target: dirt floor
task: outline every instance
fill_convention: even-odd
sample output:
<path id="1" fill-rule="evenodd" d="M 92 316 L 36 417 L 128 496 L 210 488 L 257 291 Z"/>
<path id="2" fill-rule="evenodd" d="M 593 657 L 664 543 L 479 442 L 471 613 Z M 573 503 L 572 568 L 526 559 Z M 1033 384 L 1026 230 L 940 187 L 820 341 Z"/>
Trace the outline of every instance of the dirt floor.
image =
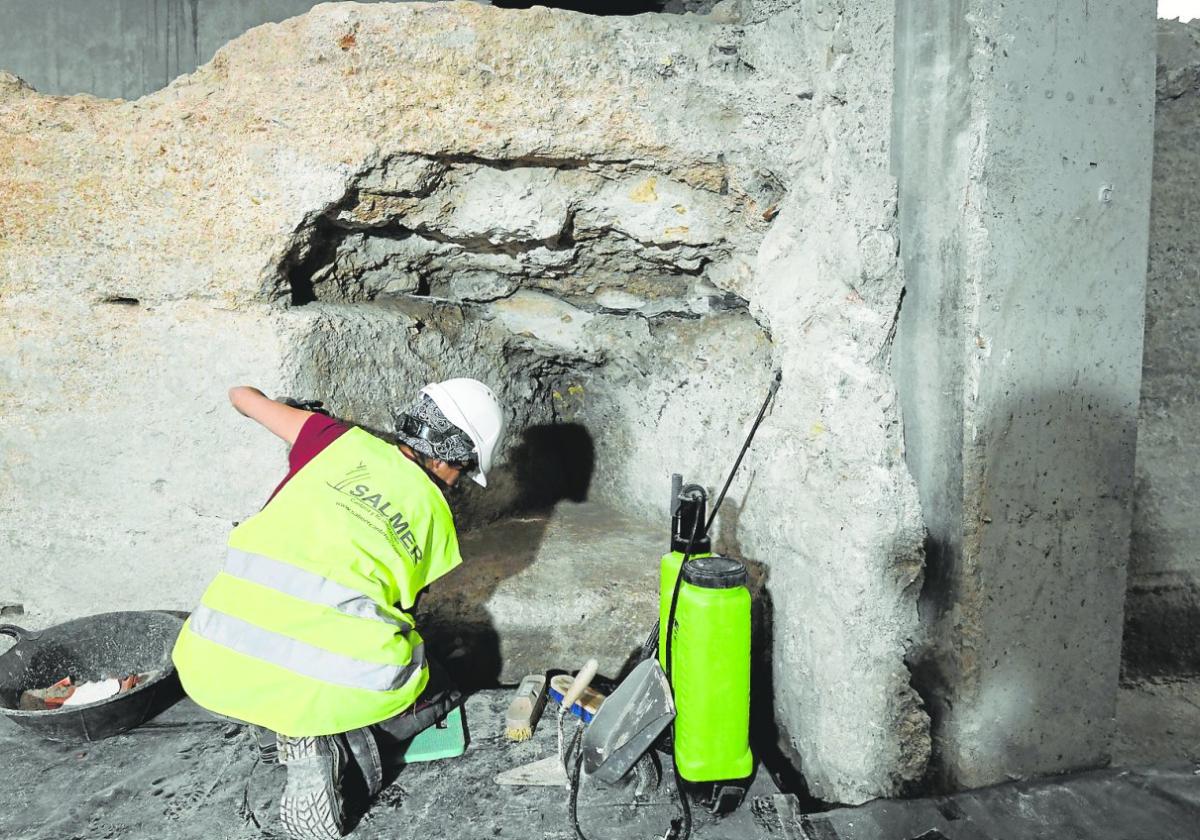
<path id="1" fill-rule="evenodd" d="M 127 734 L 93 744 L 65 745 L 43 740 L 0 718 L 0 839 L 11 840 L 78 840 L 158 838 L 162 840 L 284 838 L 275 810 L 286 771 L 259 763 L 252 735 L 242 727 L 214 719 L 184 700 L 150 723 Z M 874 804 L 799 818 L 761 771 L 746 807 L 721 821 L 698 813 L 695 840 L 750 840 L 782 837 L 797 840 L 908 840 L 912 837 L 947 838 L 1126 840 L 1136 835 L 1094 833 L 1100 829 L 1062 828 L 1046 835 L 1047 826 L 1075 809 L 1116 831 L 1156 814 L 1136 840 L 1194 840 L 1200 806 L 1200 681 L 1144 683 L 1123 687 L 1120 698 L 1116 765 L 1158 769 L 1111 771 L 999 787 L 948 798 Z M 489 690 L 472 695 L 465 708 L 470 742 L 464 757 L 405 767 L 358 821 L 353 838 L 519 838 L 523 840 L 568 840 L 573 837 L 564 789 L 496 786 L 496 773 L 555 752 L 554 728 L 548 715 L 531 741 L 512 745 L 501 734 L 509 690 Z M 583 790 L 580 817 L 591 840 L 661 837 L 677 813 L 670 780 L 656 794 L 634 806 L 630 791 Z M 980 827 L 1004 825 L 1003 835 Z"/>
<path id="2" fill-rule="evenodd" d="M 780 803 L 781 834 L 789 840 L 1196 840 L 1200 835 L 1200 690 L 1200 681 L 1139 682 L 1122 686 L 1118 699 L 1118 732 L 1112 768 L 1041 779 L 1024 780 L 944 797 L 873 802 L 858 808 L 836 809 L 816 814 L 787 813 L 787 803 Z"/>
<path id="3" fill-rule="evenodd" d="M 259 764 L 255 743 L 248 729 L 212 719 L 190 701 L 183 701 L 150 723 L 127 734 L 92 744 L 73 746 L 44 741 L 4 719 L 0 722 L 0 838 L 8 840 L 96 840 L 150 838 L 165 840 L 235 840 L 285 837 L 276 810 L 286 773 L 280 766 Z M 353 833 L 353 838 L 519 838 L 523 840 L 566 840 L 575 836 L 568 818 L 566 790 L 552 788 L 496 786 L 496 773 L 556 752 L 553 720 L 546 716 L 532 740 L 518 745 L 508 742 L 501 733 L 510 690 L 492 690 L 472 695 L 465 708 L 470 743 L 463 757 L 407 766 L 364 814 Z M 677 813 L 670 780 L 665 782 L 657 795 L 634 807 L 628 793 L 585 788 L 580 795 L 580 818 L 590 838 L 661 837 Z M 719 821 L 698 813 L 695 840 L 741 840 L 768 836 L 748 806 Z M 776 791 L 764 772 L 756 779 L 755 796 L 768 796 Z"/>

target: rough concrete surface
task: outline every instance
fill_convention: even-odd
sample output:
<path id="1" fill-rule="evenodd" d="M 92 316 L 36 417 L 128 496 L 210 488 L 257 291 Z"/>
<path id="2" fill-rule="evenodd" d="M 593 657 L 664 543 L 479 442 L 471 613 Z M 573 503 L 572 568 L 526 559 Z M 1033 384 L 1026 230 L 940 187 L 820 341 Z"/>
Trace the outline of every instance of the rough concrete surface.
<path id="1" fill-rule="evenodd" d="M 1128 675 L 1200 674 L 1200 498 L 1196 491 L 1196 466 L 1200 461 L 1200 401 L 1196 397 L 1200 380 L 1195 354 L 1200 341 L 1200 174 L 1200 22 L 1161 21 L 1158 30 L 1158 62 L 1151 234 L 1141 406 L 1139 415 L 1135 502 L 1126 611 L 1123 667 Z"/>
<path id="2" fill-rule="evenodd" d="M 424 636 L 460 685 L 516 684 L 528 673 L 543 673 L 552 668 L 576 671 L 591 656 L 598 660 L 601 674 L 616 678 L 629 658 L 642 645 L 658 615 L 659 559 L 668 546 L 668 523 L 644 523 L 598 502 L 582 504 L 566 501 L 549 510 L 511 518 L 466 534 L 461 545 L 467 564 L 421 599 L 419 621 Z"/>
<path id="3" fill-rule="evenodd" d="M 1141 767 L 1186 762 L 1200 765 L 1200 679 L 1145 679 L 1123 682 L 1117 698 L 1117 736 L 1113 749 L 1113 765 L 1121 767 Z"/>
<path id="4" fill-rule="evenodd" d="M 1120 655 L 1140 366 L 1153 110 L 1153 7 L 1149 4 L 1057 4 L 1023 0 L 1006 3 L 900 4 L 895 152 L 900 188 L 900 239 L 907 286 L 897 330 L 896 375 L 905 415 L 905 439 L 930 533 L 921 602 L 925 641 L 913 658 L 916 685 L 930 705 L 935 740 L 929 780 L 941 788 L 976 787 L 1025 776 L 1103 765 L 1110 751 Z"/>
<path id="5" fill-rule="evenodd" d="M 770 802 L 786 837 L 843 840 L 1132 840 L 1192 840 L 1200 813 L 1200 680 L 1140 680 L 1123 683 L 1118 692 L 1113 764 L 1117 769 L 999 785 L 976 791 L 945 796 L 873 802 L 861 807 L 800 815 L 798 805 L 778 795 Z"/>
<path id="6" fill-rule="evenodd" d="M 278 803 L 287 773 L 281 766 L 260 764 L 254 739 L 248 728 L 216 720 L 187 700 L 142 727 L 101 742 L 77 745 L 46 742 L 5 720 L 0 720 L 0 833 L 7 840 L 47 840 L 121 838 L 132 840 L 256 840 L 288 837 L 278 817 Z M 403 766 L 354 825 L 354 840 L 404 837 L 569 840 L 575 837 L 568 815 L 566 789 L 548 787 L 501 787 L 492 782 L 497 773 L 557 752 L 552 704 L 531 740 L 515 745 L 503 736 L 504 714 L 512 692 L 494 690 L 471 695 L 464 708 L 470 742 L 462 757 Z M 584 786 L 579 794 L 580 821 L 591 837 L 660 836 L 678 814 L 668 758 L 664 784 L 637 802 L 633 790 Z M 696 840 L 750 840 L 769 837 L 748 806 L 719 821 L 696 809 Z M 776 790 L 762 773 L 751 790 L 755 796 L 768 796 Z"/>
<path id="7" fill-rule="evenodd" d="M 777 366 L 784 384 L 722 512 L 721 542 L 765 576 L 759 712 L 818 797 L 847 803 L 896 792 L 924 774 L 929 724 L 903 661 L 915 632 L 922 529 L 888 369 L 891 334 L 903 282 L 896 259 L 895 184 L 888 172 L 893 5 L 764 0 L 718 4 L 709 15 L 593 17 L 550 9 L 504 10 L 472 4 L 333 4 L 238 37 L 195 73 L 135 102 L 41 96 L 10 75 L 0 81 L 0 355 L 3 599 L 50 620 L 112 607 L 191 606 L 219 563 L 228 526 L 257 508 L 280 472 L 282 450 L 223 405 L 226 386 L 247 382 L 274 394 L 324 398 L 340 416 L 380 429 L 425 379 L 475 374 L 500 391 L 513 430 L 492 489 L 455 500 L 463 527 L 532 505 L 593 496 L 643 521 L 665 522 L 671 471 L 716 489 Z"/>

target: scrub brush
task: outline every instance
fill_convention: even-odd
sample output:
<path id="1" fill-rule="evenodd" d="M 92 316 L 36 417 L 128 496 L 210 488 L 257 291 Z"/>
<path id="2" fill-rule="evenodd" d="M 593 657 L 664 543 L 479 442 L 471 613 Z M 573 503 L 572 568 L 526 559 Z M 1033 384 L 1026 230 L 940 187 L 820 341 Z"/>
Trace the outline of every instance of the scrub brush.
<path id="1" fill-rule="evenodd" d="M 607 696 L 593 688 L 589 684 L 592 677 L 589 677 L 589 683 L 585 683 L 574 702 L 566 707 L 571 714 L 581 719 L 585 723 L 590 723 Z M 569 689 L 573 684 L 573 678 L 568 674 L 559 674 L 551 678 L 549 685 L 549 697 L 561 705 L 564 701 L 564 695 L 569 693 Z"/>
<path id="2" fill-rule="evenodd" d="M 516 695 L 508 707 L 505 720 L 506 726 L 505 735 L 509 740 L 518 742 L 527 740 L 532 737 L 533 730 L 543 711 L 547 696 L 545 675 L 531 674 L 524 677 L 518 687 Z"/>

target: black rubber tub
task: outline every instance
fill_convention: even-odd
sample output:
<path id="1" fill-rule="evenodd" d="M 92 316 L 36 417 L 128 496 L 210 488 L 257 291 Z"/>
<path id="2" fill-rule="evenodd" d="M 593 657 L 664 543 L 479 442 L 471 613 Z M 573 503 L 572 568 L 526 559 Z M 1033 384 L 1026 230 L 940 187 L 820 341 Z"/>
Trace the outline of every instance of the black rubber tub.
<path id="1" fill-rule="evenodd" d="M 64 742 L 95 741 L 127 731 L 161 712 L 184 696 L 169 655 L 184 622 L 180 614 L 154 611 L 107 613 L 78 619 L 35 632 L 9 624 L 0 625 L 0 633 L 15 638 L 18 643 L 0 657 L 0 712 L 15 723 L 49 739 Z M 23 711 L 16 708 L 24 690 L 46 687 L 68 676 L 76 683 L 154 671 L 154 677 L 130 691 L 99 702 L 56 710 Z"/>

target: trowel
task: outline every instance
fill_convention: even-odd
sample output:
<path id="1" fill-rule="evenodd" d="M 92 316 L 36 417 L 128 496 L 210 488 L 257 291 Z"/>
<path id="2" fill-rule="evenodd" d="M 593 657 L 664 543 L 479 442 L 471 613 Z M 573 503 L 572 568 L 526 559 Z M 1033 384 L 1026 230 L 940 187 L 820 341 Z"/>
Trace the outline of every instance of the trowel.
<path id="1" fill-rule="evenodd" d="M 503 785 L 549 786 L 566 787 L 568 783 L 568 778 L 561 758 L 556 754 L 501 772 L 495 776 L 495 783 Z"/>

